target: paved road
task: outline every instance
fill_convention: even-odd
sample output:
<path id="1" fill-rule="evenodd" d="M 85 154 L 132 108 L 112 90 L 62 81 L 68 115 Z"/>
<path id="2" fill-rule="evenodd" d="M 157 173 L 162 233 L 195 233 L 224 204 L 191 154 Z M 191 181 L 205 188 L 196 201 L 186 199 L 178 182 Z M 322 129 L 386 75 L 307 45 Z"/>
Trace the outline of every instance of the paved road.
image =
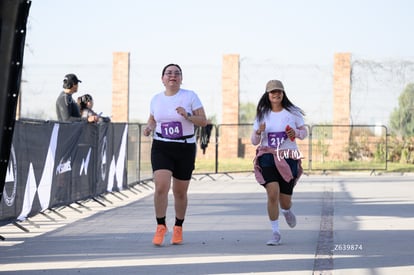
<path id="1" fill-rule="evenodd" d="M 414 175 L 382 175 L 372 176 L 367 173 L 351 174 L 303 176 L 294 193 L 294 211 L 299 222 L 294 229 L 290 229 L 281 216 L 282 245 L 273 247 L 264 245 L 271 233 L 266 211 L 266 197 L 264 189 L 256 183 L 252 174 L 214 175 L 210 177 L 196 176 L 190 187 L 189 206 L 184 228 L 184 245 L 173 246 L 167 243 L 162 247 L 154 247 L 151 242 L 155 226 L 152 198 L 153 184 L 144 185 L 112 195 L 108 194 L 104 206 L 94 201 L 62 209 L 58 213 L 48 212 L 44 215 L 39 215 L 18 224 L 31 231 L 27 233 L 12 225 L 0 227 L 0 234 L 7 239 L 0 242 L 0 273 L 9 274 L 228 274 L 414 274 L 414 257 L 412 251 L 414 244 L 414 194 L 413 190 Z M 172 228 L 174 217 L 171 198 L 167 218 L 168 226 Z"/>

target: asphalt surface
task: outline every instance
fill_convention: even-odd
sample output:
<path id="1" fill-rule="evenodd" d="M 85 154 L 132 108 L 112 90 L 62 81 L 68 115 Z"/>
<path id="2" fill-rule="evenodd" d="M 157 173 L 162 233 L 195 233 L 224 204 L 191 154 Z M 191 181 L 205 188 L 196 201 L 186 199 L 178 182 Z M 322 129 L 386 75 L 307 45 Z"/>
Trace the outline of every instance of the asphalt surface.
<path id="1" fill-rule="evenodd" d="M 265 190 L 255 182 L 253 174 L 222 174 L 206 176 L 196 175 L 190 186 L 188 211 L 184 225 L 184 243 L 180 245 L 169 245 L 170 233 L 162 247 L 154 247 L 151 242 L 156 227 L 153 206 L 153 183 L 143 184 L 116 194 L 108 194 L 97 202 L 92 200 L 60 209 L 55 212 L 47 211 L 25 221 L 0 227 L 0 235 L 6 239 L 0 242 L 0 273 L 7 274 L 237 274 L 414 274 L 414 209 L 413 174 L 394 174 L 372 175 L 368 173 L 350 173 L 331 175 L 304 175 L 294 190 L 293 209 L 297 217 L 297 227 L 290 229 L 281 214 L 280 221 L 282 241 L 281 246 L 265 246 L 271 235 L 270 224 L 267 217 Z M 167 216 L 168 228 L 172 229 L 174 220 L 173 201 L 171 194 Z"/>

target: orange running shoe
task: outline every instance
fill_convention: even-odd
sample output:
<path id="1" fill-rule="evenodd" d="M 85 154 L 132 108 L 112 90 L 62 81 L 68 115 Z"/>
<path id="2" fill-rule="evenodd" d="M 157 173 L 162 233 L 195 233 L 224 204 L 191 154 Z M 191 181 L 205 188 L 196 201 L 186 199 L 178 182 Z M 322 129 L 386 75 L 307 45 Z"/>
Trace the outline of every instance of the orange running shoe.
<path id="1" fill-rule="evenodd" d="M 177 244 L 181 244 L 183 240 L 182 233 L 182 226 L 174 226 L 173 230 L 173 234 L 172 238 L 171 243 L 176 245 Z"/>
<path id="2" fill-rule="evenodd" d="M 166 234 L 168 230 L 166 226 L 164 225 L 158 224 L 157 227 L 156 231 L 153 238 L 153 241 L 152 241 L 154 245 L 161 246 L 163 243 L 165 235 Z"/>

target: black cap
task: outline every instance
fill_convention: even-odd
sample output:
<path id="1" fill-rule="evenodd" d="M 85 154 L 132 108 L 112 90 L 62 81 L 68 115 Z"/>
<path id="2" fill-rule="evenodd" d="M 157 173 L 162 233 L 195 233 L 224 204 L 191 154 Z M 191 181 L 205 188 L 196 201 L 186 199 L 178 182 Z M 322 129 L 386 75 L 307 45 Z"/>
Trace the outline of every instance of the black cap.
<path id="1" fill-rule="evenodd" d="M 63 88 L 68 89 L 72 88 L 72 86 L 78 84 L 78 83 L 83 81 L 79 80 L 75 74 L 67 74 L 64 79 L 63 82 Z"/>

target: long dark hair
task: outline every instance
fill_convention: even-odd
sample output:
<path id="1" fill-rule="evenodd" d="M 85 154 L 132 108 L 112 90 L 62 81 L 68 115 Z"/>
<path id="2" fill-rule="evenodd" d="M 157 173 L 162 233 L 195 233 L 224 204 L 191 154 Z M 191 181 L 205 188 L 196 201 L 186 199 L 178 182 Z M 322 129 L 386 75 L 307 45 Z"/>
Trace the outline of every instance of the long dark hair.
<path id="1" fill-rule="evenodd" d="M 256 117 L 258 121 L 262 121 L 265 115 L 266 114 L 271 111 L 271 101 L 270 103 L 268 92 L 265 92 L 259 100 L 256 111 Z M 300 108 L 292 103 L 287 96 L 285 92 L 286 91 L 282 91 L 283 95 L 283 98 L 281 103 L 283 108 L 290 112 L 291 113 L 296 114 L 294 113 L 298 112 L 304 116 L 305 112 Z"/>
<path id="2" fill-rule="evenodd" d="M 92 96 L 90 94 L 86 94 L 77 98 L 77 101 L 79 105 L 81 113 L 84 109 L 88 108 L 87 107 L 87 103 L 93 100 Z"/>

